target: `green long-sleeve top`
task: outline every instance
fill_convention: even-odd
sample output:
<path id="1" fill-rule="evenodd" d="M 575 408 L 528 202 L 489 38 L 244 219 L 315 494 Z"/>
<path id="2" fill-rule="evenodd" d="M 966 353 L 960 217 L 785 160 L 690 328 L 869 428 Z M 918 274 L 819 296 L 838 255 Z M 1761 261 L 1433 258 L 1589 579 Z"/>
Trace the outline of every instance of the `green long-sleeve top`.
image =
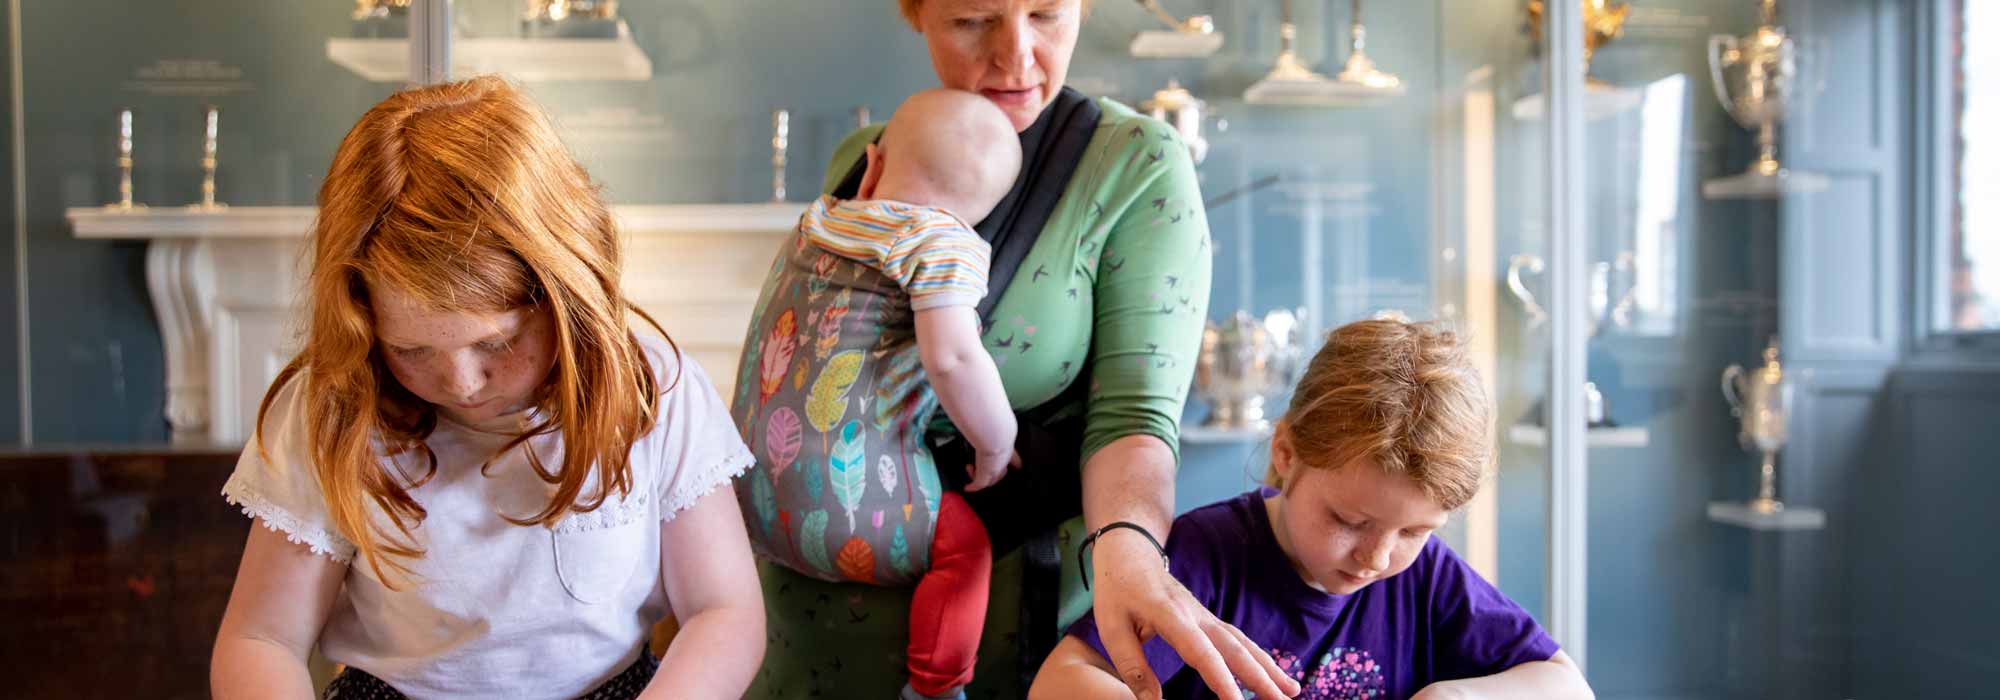
<path id="1" fill-rule="evenodd" d="M 994 357 L 1011 404 L 1018 410 L 1036 406 L 1062 393 L 1090 360 L 1083 461 L 1114 440 L 1131 435 L 1155 435 L 1178 457 L 1179 420 L 1189 388 L 1206 313 L 1211 271 L 1211 244 L 1194 168 L 1184 143 L 1170 127 L 1111 100 L 1098 99 L 1103 114 L 1084 155 L 1032 249 L 997 303 L 983 341 Z M 909 590 L 823 582 L 766 563 L 761 569 L 769 614 L 770 646 L 752 698 L 844 697 L 893 697 L 904 681 L 901 658 L 906 645 Z M 997 560 L 973 697 L 1022 697 L 1026 688 L 1015 688 L 1014 645 L 1018 611 L 1019 556 Z M 836 149 L 824 180 L 827 193 L 838 184 L 880 132 L 880 125 L 851 133 Z M 1063 619 L 1071 619 L 1089 603 L 1076 578 L 1072 536 L 1064 546 Z"/>
<path id="2" fill-rule="evenodd" d="M 1017 409 L 1031 408 L 1057 396 L 1077 378 L 1087 356 L 1091 359 L 1083 462 L 1112 440 L 1131 435 L 1154 435 L 1178 455 L 1178 424 L 1188 391 L 1204 322 L 1211 274 L 1208 229 L 1192 162 L 1174 130 L 1115 101 L 1098 99 L 1103 115 L 1084 155 L 1035 244 L 999 300 L 984 335 L 985 347 L 993 355 L 1011 404 Z M 824 191 L 831 193 L 884 127 L 878 124 L 855 131 L 838 145 L 824 179 Z"/>

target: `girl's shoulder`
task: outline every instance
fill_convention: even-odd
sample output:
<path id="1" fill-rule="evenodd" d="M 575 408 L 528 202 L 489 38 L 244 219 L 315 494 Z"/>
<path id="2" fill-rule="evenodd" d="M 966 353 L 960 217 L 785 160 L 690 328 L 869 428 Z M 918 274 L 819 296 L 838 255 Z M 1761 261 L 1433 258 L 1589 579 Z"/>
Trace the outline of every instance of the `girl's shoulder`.
<path id="1" fill-rule="evenodd" d="M 663 518 L 670 518 L 747 468 L 754 462 L 712 381 L 696 360 L 663 338 L 646 331 L 634 332 L 659 387 L 653 428 L 634 444 L 631 454 L 635 483 L 650 485 Z"/>
<path id="2" fill-rule="evenodd" d="M 305 397 L 308 372 L 293 373 L 282 385 L 276 385 L 261 417 L 260 428 L 248 438 L 235 468 L 220 495 L 268 528 L 285 535 L 289 541 L 305 545 L 313 552 L 340 562 L 350 561 L 356 549 L 338 530 L 330 513 L 312 459 Z"/>

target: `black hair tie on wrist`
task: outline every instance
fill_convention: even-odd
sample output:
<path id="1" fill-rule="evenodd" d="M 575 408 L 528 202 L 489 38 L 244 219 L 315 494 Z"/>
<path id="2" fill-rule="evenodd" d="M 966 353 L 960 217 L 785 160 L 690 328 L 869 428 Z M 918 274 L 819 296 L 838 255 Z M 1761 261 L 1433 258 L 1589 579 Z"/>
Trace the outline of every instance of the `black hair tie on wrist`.
<path id="1" fill-rule="evenodd" d="M 1089 533 L 1081 543 L 1077 552 L 1077 561 L 1080 577 L 1086 591 L 1090 590 L 1090 575 L 1083 562 L 1084 551 L 1091 548 L 1096 540 L 1105 533 L 1115 529 L 1129 529 L 1140 533 L 1160 553 L 1163 568 L 1168 568 L 1170 563 L 1162 545 L 1146 528 L 1128 521 L 1115 521 Z"/>

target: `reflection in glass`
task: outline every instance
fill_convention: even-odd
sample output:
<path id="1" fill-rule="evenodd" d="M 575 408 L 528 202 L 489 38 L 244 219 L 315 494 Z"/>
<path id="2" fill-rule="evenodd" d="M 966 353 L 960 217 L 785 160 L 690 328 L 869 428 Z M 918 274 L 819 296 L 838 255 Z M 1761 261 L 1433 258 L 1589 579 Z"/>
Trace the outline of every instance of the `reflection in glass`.
<path id="1" fill-rule="evenodd" d="M 1947 315 L 1943 326 L 1952 331 L 2000 330 L 2000 123 L 1994 116 L 2000 113 L 2000 42 L 1993 41 L 2000 18 L 2000 10 L 1991 3 L 1968 1 L 1961 3 L 1954 45 L 1958 59 L 1947 84 L 1957 88 L 1952 127 L 1955 136 L 1953 210 L 1945 232 L 1945 269 L 1940 271 L 1946 286 Z"/>

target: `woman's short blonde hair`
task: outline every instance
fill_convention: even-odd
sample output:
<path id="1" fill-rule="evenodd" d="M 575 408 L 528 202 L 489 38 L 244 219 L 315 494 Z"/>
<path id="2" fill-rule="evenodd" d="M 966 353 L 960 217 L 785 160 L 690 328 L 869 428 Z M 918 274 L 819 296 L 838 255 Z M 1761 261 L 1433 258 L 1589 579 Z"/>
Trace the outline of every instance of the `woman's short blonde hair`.
<path id="1" fill-rule="evenodd" d="M 1468 358 L 1461 335 L 1438 324 L 1374 320 L 1349 323 L 1333 331 L 1304 372 L 1281 423 L 1303 468 L 1337 469 L 1366 457 L 1387 473 L 1406 475 L 1447 511 L 1468 503 L 1481 487 L 1491 460 L 1491 408 L 1480 377 Z M 1274 468 L 1266 480 L 1274 486 L 1284 487 Z"/>
<path id="2" fill-rule="evenodd" d="M 915 29 L 920 30 L 919 19 L 919 12 L 924 0 L 898 0 L 899 10 L 908 23 Z M 1087 16 L 1094 0 L 1080 0 L 1082 12 Z"/>

